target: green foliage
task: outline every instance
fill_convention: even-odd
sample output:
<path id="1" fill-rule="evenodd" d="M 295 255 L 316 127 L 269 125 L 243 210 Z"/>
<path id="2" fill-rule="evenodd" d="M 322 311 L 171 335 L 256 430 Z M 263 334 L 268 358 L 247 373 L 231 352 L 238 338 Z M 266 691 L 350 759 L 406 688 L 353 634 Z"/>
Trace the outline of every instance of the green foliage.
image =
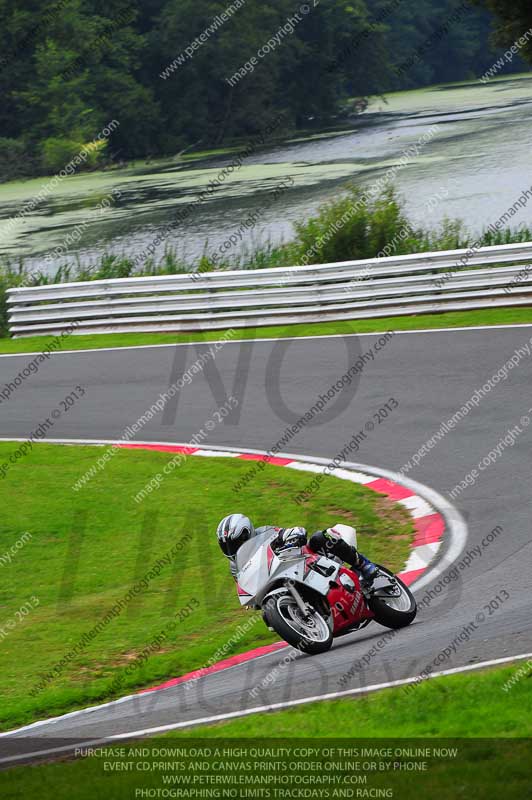
<path id="1" fill-rule="evenodd" d="M 23 139 L 7 138 L 0 137 L 0 181 L 12 180 L 30 175 L 35 172 L 35 162 L 28 148 L 26 143 Z"/>
<path id="2" fill-rule="evenodd" d="M 412 88 L 429 84 L 471 79 L 482 75 L 498 57 L 499 52 L 493 45 L 490 38 L 491 16 L 487 11 L 463 3 L 459 0 L 401 0 L 397 4 L 388 0 L 375 0 L 373 13 L 377 16 L 385 14 L 390 5 L 397 5 L 396 10 L 385 20 L 389 28 L 387 40 L 393 55 L 394 86 L 399 89 Z M 508 70 L 514 72 L 523 69 L 523 62 L 518 57 Z"/>
<path id="3" fill-rule="evenodd" d="M 514 229 L 503 229 L 496 233 L 486 230 L 479 237 L 471 234 L 459 220 L 444 220 L 438 227 L 431 229 L 416 225 L 408 218 L 402 200 L 392 187 L 381 195 L 369 201 L 356 186 L 345 195 L 321 207 L 315 216 L 296 226 L 296 237 L 289 243 L 278 245 L 267 245 L 250 252 L 243 252 L 237 262 L 215 263 L 207 254 L 207 245 L 200 260 L 195 264 L 185 264 L 171 248 L 167 248 L 160 260 L 149 259 L 139 267 L 132 259 L 114 254 L 104 254 L 96 264 L 83 265 L 65 261 L 52 276 L 44 273 L 29 273 L 22 262 L 15 267 L 9 262 L 0 267 L 0 319 L 1 335 L 7 335 L 6 289 L 18 285 L 33 285 L 192 272 L 203 272 L 228 269 L 254 269 L 324 263 L 400 255 L 409 253 L 468 248 L 479 239 L 483 246 L 507 244 L 532 240 L 532 231 L 524 226 Z"/>
<path id="4" fill-rule="evenodd" d="M 529 0 L 514 0 L 510 3 L 505 0 L 473 0 L 477 5 L 483 6 L 493 13 L 497 19 L 496 38 L 499 44 L 505 47 L 510 47 L 532 29 L 532 7 Z M 528 41 L 521 50 L 521 54 L 528 62 L 532 64 L 532 39 L 529 34 Z"/>
<path id="5" fill-rule="evenodd" d="M 329 263 L 344 260 L 373 258 L 402 230 L 407 230 L 407 243 L 416 239 L 416 233 L 406 218 L 392 190 L 373 202 L 367 199 L 360 189 L 353 188 L 347 195 L 325 205 L 316 216 L 302 223 L 296 224 L 297 235 L 295 244 L 299 251 L 301 263 Z"/>
<path id="6" fill-rule="evenodd" d="M 101 159 L 106 146 L 106 141 L 84 143 L 65 138 L 57 137 L 51 137 L 43 141 L 42 148 L 42 161 L 43 169 L 47 172 L 58 172 L 68 165 L 78 156 L 82 154 L 83 163 L 75 169 L 93 168 L 98 164 Z M 72 165 L 73 170 L 75 165 Z"/>
<path id="7" fill-rule="evenodd" d="M 474 240 L 460 221 L 445 219 L 436 229 L 425 229 L 416 225 L 407 217 L 403 203 L 393 188 L 389 188 L 379 197 L 370 200 L 359 188 L 354 187 L 346 195 L 323 206 L 314 217 L 296 226 L 297 237 L 290 247 L 291 254 L 297 259 L 297 263 L 329 263 L 347 260 L 365 259 L 439 250 L 466 248 Z M 506 235 L 514 242 L 516 236 L 522 236 L 522 232 L 507 231 Z"/>
<path id="8" fill-rule="evenodd" d="M 41 147 L 41 159 L 44 170 L 50 172 L 59 172 L 80 150 L 80 142 L 74 142 L 70 139 L 61 139 L 56 136 L 52 136 L 48 139 L 45 139 Z"/>
<path id="9" fill-rule="evenodd" d="M 40 282 L 38 277 L 30 277 L 27 272 L 22 262 L 15 266 L 12 263 L 8 262 L 0 266 L 0 336 L 7 336 L 9 329 L 7 299 L 7 289 L 36 284 Z"/>
<path id="10" fill-rule="evenodd" d="M 248 0 L 239 7 L 224 0 L 150 0 L 144 4 L 110 0 L 105 4 L 91 0 L 59 0 L 36 8 L 33 0 L 21 0 L 15 4 L 0 3 L 0 128 L 7 139 L 24 140 L 32 152 L 55 151 L 32 169 L 60 170 L 61 146 L 68 157 L 68 142 L 91 142 L 112 118 L 121 124 L 113 131 L 106 157 L 110 160 L 174 153 L 194 145 L 204 149 L 262 134 L 280 113 L 283 117 L 275 136 L 296 129 L 322 128 L 357 115 L 370 95 L 396 89 L 481 75 L 497 57 L 489 42 L 489 13 L 481 9 L 461 10 L 448 28 L 459 0 L 333 0 L 309 5 L 310 13 L 302 15 L 292 0 Z M 246 76 L 231 84 L 232 76 L 255 56 L 256 63 Z M 0 179 L 8 179 L 13 173 L 2 161 L 0 147 Z M 273 41 L 266 55 L 256 58 L 263 45 Z M 517 57 L 508 69 L 521 69 L 522 64 Z M 487 0 L 497 11 L 502 0 Z M 234 10 L 220 25 L 229 5 Z"/>

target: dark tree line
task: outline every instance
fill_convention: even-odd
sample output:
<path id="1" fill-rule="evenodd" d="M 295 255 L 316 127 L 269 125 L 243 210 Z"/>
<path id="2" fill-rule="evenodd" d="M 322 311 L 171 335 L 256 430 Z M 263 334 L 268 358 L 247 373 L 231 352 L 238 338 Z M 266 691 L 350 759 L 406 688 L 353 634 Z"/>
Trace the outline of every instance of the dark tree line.
<path id="1" fill-rule="evenodd" d="M 172 154 L 199 142 L 202 149 L 256 136 L 282 113 L 286 131 L 330 125 L 352 114 L 363 104 L 361 98 L 391 90 L 477 77 L 492 64 L 498 50 L 490 41 L 490 11 L 453 0 L 309 0 L 304 14 L 298 0 L 249 0 L 232 3 L 227 0 L 83 0 L 0 0 L 0 177 L 55 170 L 114 119 L 121 123 L 111 136 L 104 156 L 115 159 Z M 277 36 L 277 42 L 235 86 L 228 79 Z M 486 0 L 491 10 L 505 12 L 505 0 Z M 510 31 L 521 24 L 503 14 L 503 26 Z M 511 4 L 530 17 L 529 0 Z M 518 58 L 508 69 L 523 69 Z M 291 18 L 293 31 L 281 33 Z"/>
<path id="2" fill-rule="evenodd" d="M 532 5 L 529 0 L 475 0 L 478 6 L 486 8 L 496 16 L 496 33 L 495 40 L 499 45 L 507 47 L 512 45 L 528 32 L 532 31 Z M 522 48 L 521 54 L 528 62 L 532 64 L 532 41 L 529 36 L 528 44 Z"/>

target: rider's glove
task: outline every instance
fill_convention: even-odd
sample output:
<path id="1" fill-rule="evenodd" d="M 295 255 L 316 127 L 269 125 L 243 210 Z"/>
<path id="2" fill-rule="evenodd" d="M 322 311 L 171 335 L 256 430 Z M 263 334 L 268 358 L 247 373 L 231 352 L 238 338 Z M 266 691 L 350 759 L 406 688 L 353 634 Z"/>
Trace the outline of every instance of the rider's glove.
<path id="1" fill-rule="evenodd" d="M 342 542 L 341 536 L 331 529 L 329 528 L 317 533 L 320 535 L 321 533 L 322 540 L 324 545 L 327 550 L 333 553 L 338 545 L 338 544 Z"/>
<path id="2" fill-rule="evenodd" d="M 302 547 L 307 543 L 307 536 L 305 528 L 301 527 L 293 527 L 291 528 L 281 529 L 275 541 L 276 546 L 281 549 Z"/>
<path id="3" fill-rule="evenodd" d="M 330 528 L 321 532 L 317 532 L 311 540 L 311 549 L 315 550 L 317 545 L 319 549 L 324 549 L 329 555 L 333 555 L 339 558 L 343 561 L 353 565 L 358 561 L 358 553 L 355 547 L 348 545 L 337 532 Z"/>

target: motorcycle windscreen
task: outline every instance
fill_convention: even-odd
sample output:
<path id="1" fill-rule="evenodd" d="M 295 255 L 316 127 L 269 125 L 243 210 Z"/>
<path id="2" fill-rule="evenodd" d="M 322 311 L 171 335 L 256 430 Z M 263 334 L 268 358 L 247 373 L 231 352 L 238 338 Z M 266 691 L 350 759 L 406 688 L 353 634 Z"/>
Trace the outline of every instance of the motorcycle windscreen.
<path id="1" fill-rule="evenodd" d="M 236 557 L 237 575 L 237 579 L 238 585 L 250 598 L 255 596 L 262 586 L 266 584 L 269 578 L 267 554 L 267 545 L 275 536 L 271 532 L 267 532 L 254 537 L 243 545 L 239 550 Z"/>
<path id="2" fill-rule="evenodd" d="M 236 565 L 238 573 L 243 568 L 252 557 L 255 552 L 265 543 L 276 536 L 269 531 L 253 537 L 243 544 L 238 551 L 236 555 Z"/>

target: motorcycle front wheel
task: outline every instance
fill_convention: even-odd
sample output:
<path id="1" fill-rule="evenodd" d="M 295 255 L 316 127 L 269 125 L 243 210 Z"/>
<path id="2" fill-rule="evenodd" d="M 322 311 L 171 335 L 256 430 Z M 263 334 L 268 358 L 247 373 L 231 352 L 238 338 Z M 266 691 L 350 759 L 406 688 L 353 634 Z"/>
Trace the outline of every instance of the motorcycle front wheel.
<path id="1" fill-rule="evenodd" d="M 333 634 L 327 621 L 318 610 L 308 603 L 309 614 L 305 617 L 291 593 L 287 592 L 272 595 L 267 598 L 263 606 L 263 613 L 267 625 L 275 630 L 281 638 L 294 647 L 310 655 L 318 654 L 329 650 L 333 640 Z"/>

